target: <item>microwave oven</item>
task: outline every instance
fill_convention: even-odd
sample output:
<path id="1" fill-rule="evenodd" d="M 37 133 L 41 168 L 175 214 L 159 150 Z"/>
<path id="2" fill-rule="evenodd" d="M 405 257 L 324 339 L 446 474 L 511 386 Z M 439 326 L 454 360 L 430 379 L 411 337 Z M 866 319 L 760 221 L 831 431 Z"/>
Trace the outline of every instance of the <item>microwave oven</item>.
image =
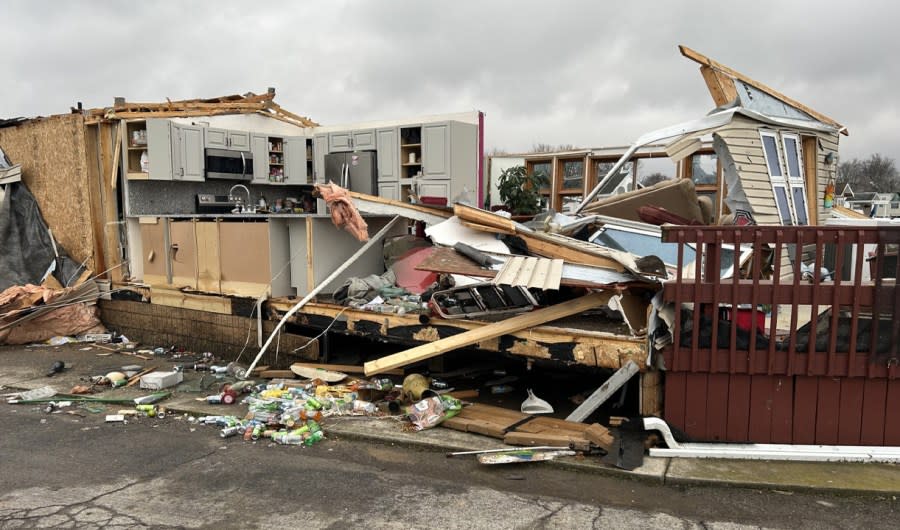
<path id="1" fill-rule="evenodd" d="M 206 178 L 212 179 L 244 180 L 248 181 L 252 180 L 253 174 L 253 157 L 251 152 L 247 151 L 242 151 L 207 148 L 205 154 Z"/>

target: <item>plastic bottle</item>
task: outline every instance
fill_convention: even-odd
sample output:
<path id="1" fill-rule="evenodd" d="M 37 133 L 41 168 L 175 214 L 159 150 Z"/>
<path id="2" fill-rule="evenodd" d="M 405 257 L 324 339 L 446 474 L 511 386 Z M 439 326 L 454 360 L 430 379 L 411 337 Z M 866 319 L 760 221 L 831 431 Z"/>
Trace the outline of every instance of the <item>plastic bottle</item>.
<path id="1" fill-rule="evenodd" d="M 311 433 L 304 441 L 305 446 L 311 446 L 324 438 L 324 433 L 320 430 Z"/>
<path id="2" fill-rule="evenodd" d="M 306 409 L 302 409 L 299 415 L 299 419 L 306 421 L 321 421 L 323 416 L 321 412 L 317 410 L 311 411 Z"/>
<path id="3" fill-rule="evenodd" d="M 352 408 L 353 412 L 358 413 L 369 414 L 373 414 L 377 411 L 377 407 L 372 403 L 367 401 L 359 400 L 354 400 L 352 404 Z"/>
<path id="4" fill-rule="evenodd" d="M 287 433 L 282 436 L 276 438 L 276 442 L 281 444 L 288 445 L 300 445 L 304 443 L 304 439 L 303 435 L 287 434 Z"/>
<path id="5" fill-rule="evenodd" d="M 245 379 L 246 373 L 246 369 L 240 365 L 234 362 L 230 362 L 226 367 L 226 373 L 238 379 Z"/>
<path id="6" fill-rule="evenodd" d="M 141 154 L 140 159 L 140 163 L 141 171 L 146 173 L 149 172 L 149 158 L 148 151 L 144 150 Z"/>

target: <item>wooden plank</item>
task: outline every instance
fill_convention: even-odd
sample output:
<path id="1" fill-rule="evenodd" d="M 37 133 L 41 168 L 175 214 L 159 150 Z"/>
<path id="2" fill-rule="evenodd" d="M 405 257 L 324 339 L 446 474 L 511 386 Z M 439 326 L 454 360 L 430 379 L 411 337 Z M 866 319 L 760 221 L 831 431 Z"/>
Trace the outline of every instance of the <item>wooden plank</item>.
<path id="1" fill-rule="evenodd" d="M 763 443 L 771 443 L 772 409 L 771 405 L 774 393 L 774 378 L 767 375 L 752 375 L 751 380 L 749 430 L 749 437 L 756 442 Z"/>
<path id="2" fill-rule="evenodd" d="M 749 414 L 750 404 L 751 382 L 749 375 L 731 374 L 729 384 L 728 409 L 727 425 L 726 430 L 728 440 L 733 441 L 749 441 Z"/>
<path id="3" fill-rule="evenodd" d="M 693 438 L 703 440 L 708 440 L 707 427 L 706 399 L 707 391 L 707 382 L 708 374 L 704 373 L 687 373 L 686 378 L 685 401 L 685 420 L 684 431 Z"/>
<path id="4" fill-rule="evenodd" d="M 707 439 L 711 441 L 722 441 L 727 439 L 728 406 L 729 390 L 729 382 L 730 376 L 727 374 L 713 373 L 708 375 L 706 399 L 707 399 L 706 408 Z"/>
<path id="5" fill-rule="evenodd" d="M 597 423 L 591 425 L 585 430 L 584 435 L 590 442 L 602 448 L 608 452 L 611 452 L 614 442 L 614 438 L 608 429 Z"/>
<path id="6" fill-rule="evenodd" d="M 532 446 L 568 446 L 576 450 L 586 451 L 590 449 L 590 443 L 587 439 L 554 434 L 536 433 L 511 432 L 506 434 L 502 441 L 509 445 Z"/>
<path id="7" fill-rule="evenodd" d="M 575 422 L 582 422 L 592 413 L 604 403 L 609 397 L 623 386 L 639 371 L 637 364 L 632 361 L 630 361 L 618 370 L 565 419 L 566 421 Z"/>
<path id="8" fill-rule="evenodd" d="M 861 378 L 845 378 L 841 383 L 841 392 L 839 408 L 833 412 L 838 418 L 838 438 L 837 443 L 841 445 L 861 445 L 861 429 L 864 393 L 866 380 Z"/>
<path id="9" fill-rule="evenodd" d="M 888 415 L 895 412 L 886 412 L 888 380 L 884 379 L 867 379 L 865 383 L 861 415 L 861 430 L 860 445 L 872 445 L 879 446 L 884 444 L 885 425 Z"/>
<path id="10" fill-rule="evenodd" d="M 221 293 L 221 265 L 219 251 L 219 219 L 212 222 L 198 222 L 195 226 L 198 274 L 198 290 L 218 293 Z"/>
<path id="11" fill-rule="evenodd" d="M 260 371 L 257 377 L 270 379 L 279 378 L 296 378 L 296 374 L 290 370 L 275 370 L 271 369 L 269 370 Z"/>
<path id="12" fill-rule="evenodd" d="M 685 409 L 686 373 L 669 371 L 665 373 L 664 396 L 664 400 L 665 418 L 667 422 L 679 429 L 684 430 L 685 414 Z"/>
<path id="13" fill-rule="evenodd" d="M 733 101 L 734 97 L 729 98 L 729 94 L 725 89 L 726 85 L 715 70 L 710 67 L 705 65 L 701 65 L 700 70 L 702 76 L 714 101 L 716 106 L 721 106 Z M 730 82 L 730 92 L 736 92 L 732 81 L 729 79 L 726 81 Z"/>
<path id="14" fill-rule="evenodd" d="M 367 376 L 382 373 L 383 370 L 397 368 L 434 357 L 453 350 L 476 344 L 483 341 L 580 313 L 605 304 L 609 300 L 610 292 L 592 293 L 576 299 L 535 311 L 515 316 L 499 322 L 486 325 L 480 328 L 442 339 L 373 361 L 365 363 L 365 372 Z"/>
<path id="15" fill-rule="evenodd" d="M 199 310 L 222 314 L 232 314 L 231 300 L 225 297 L 194 294 L 187 293 L 180 291 L 151 286 L 150 291 L 150 299 L 153 304 Z"/>
<path id="16" fill-rule="evenodd" d="M 646 416 L 662 416 L 663 404 L 663 393 L 664 387 L 662 383 L 662 373 L 658 370 L 649 370 L 640 374 L 640 407 L 639 414 Z"/>
<path id="17" fill-rule="evenodd" d="M 772 443 L 783 443 L 787 444 L 791 443 L 793 426 L 793 410 L 794 389 L 793 387 L 794 377 L 776 377 L 774 384 L 774 395 L 772 400 L 771 435 L 771 439 Z"/>
<path id="18" fill-rule="evenodd" d="M 292 363 L 292 365 L 306 368 L 327 370 L 352 374 L 364 374 L 364 367 L 356 365 L 334 364 L 312 363 L 299 363 Z M 405 371 L 397 369 L 398 370 L 388 370 L 381 373 L 387 375 L 403 376 Z"/>
<path id="19" fill-rule="evenodd" d="M 679 48 L 683 56 L 692 60 L 700 64 L 711 68 L 750 85 L 808 114 L 818 120 L 836 127 L 840 128 L 843 134 L 847 135 L 849 133 L 838 122 L 802 104 L 763 84 L 709 58 L 685 46 L 681 45 Z"/>
<path id="20" fill-rule="evenodd" d="M 361 193 L 350 191 L 349 193 L 360 212 L 379 214 L 399 215 L 409 219 L 420 220 L 432 224 L 453 217 L 453 212 L 448 208 L 433 208 Z"/>
<path id="21" fill-rule="evenodd" d="M 900 379 L 889 379 L 887 385 L 887 408 L 884 419 L 884 445 L 889 446 L 900 446 L 900 421 L 897 420 L 896 411 L 891 407 L 900 402 Z"/>
<path id="22" fill-rule="evenodd" d="M 815 444 L 833 445 L 838 443 L 838 417 L 841 394 L 841 380 L 829 377 L 818 377 L 818 392 L 814 434 L 815 432 Z"/>

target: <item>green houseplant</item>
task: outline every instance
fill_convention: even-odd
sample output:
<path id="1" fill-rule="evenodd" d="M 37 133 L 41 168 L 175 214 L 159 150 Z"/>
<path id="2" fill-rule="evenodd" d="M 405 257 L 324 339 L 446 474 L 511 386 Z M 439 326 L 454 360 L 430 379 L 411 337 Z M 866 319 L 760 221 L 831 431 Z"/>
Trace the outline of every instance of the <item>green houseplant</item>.
<path id="1" fill-rule="evenodd" d="M 514 215 L 533 215 L 540 212 L 540 189 L 549 184 L 549 178 L 544 172 L 529 174 L 524 166 L 519 165 L 508 168 L 502 171 L 498 181 L 498 188 L 501 200 L 506 208 Z"/>

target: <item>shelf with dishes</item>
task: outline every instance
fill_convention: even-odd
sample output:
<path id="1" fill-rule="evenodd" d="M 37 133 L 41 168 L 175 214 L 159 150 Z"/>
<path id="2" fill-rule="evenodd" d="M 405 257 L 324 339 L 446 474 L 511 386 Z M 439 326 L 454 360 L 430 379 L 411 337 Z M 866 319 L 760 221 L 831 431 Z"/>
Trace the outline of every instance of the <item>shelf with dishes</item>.
<path id="1" fill-rule="evenodd" d="M 125 148 L 124 159 L 126 178 L 133 180 L 138 180 L 149 179 L 149 160 L 146 122 L 143 120 L 125 122 L 125 133 L 124 138 Z"/>

